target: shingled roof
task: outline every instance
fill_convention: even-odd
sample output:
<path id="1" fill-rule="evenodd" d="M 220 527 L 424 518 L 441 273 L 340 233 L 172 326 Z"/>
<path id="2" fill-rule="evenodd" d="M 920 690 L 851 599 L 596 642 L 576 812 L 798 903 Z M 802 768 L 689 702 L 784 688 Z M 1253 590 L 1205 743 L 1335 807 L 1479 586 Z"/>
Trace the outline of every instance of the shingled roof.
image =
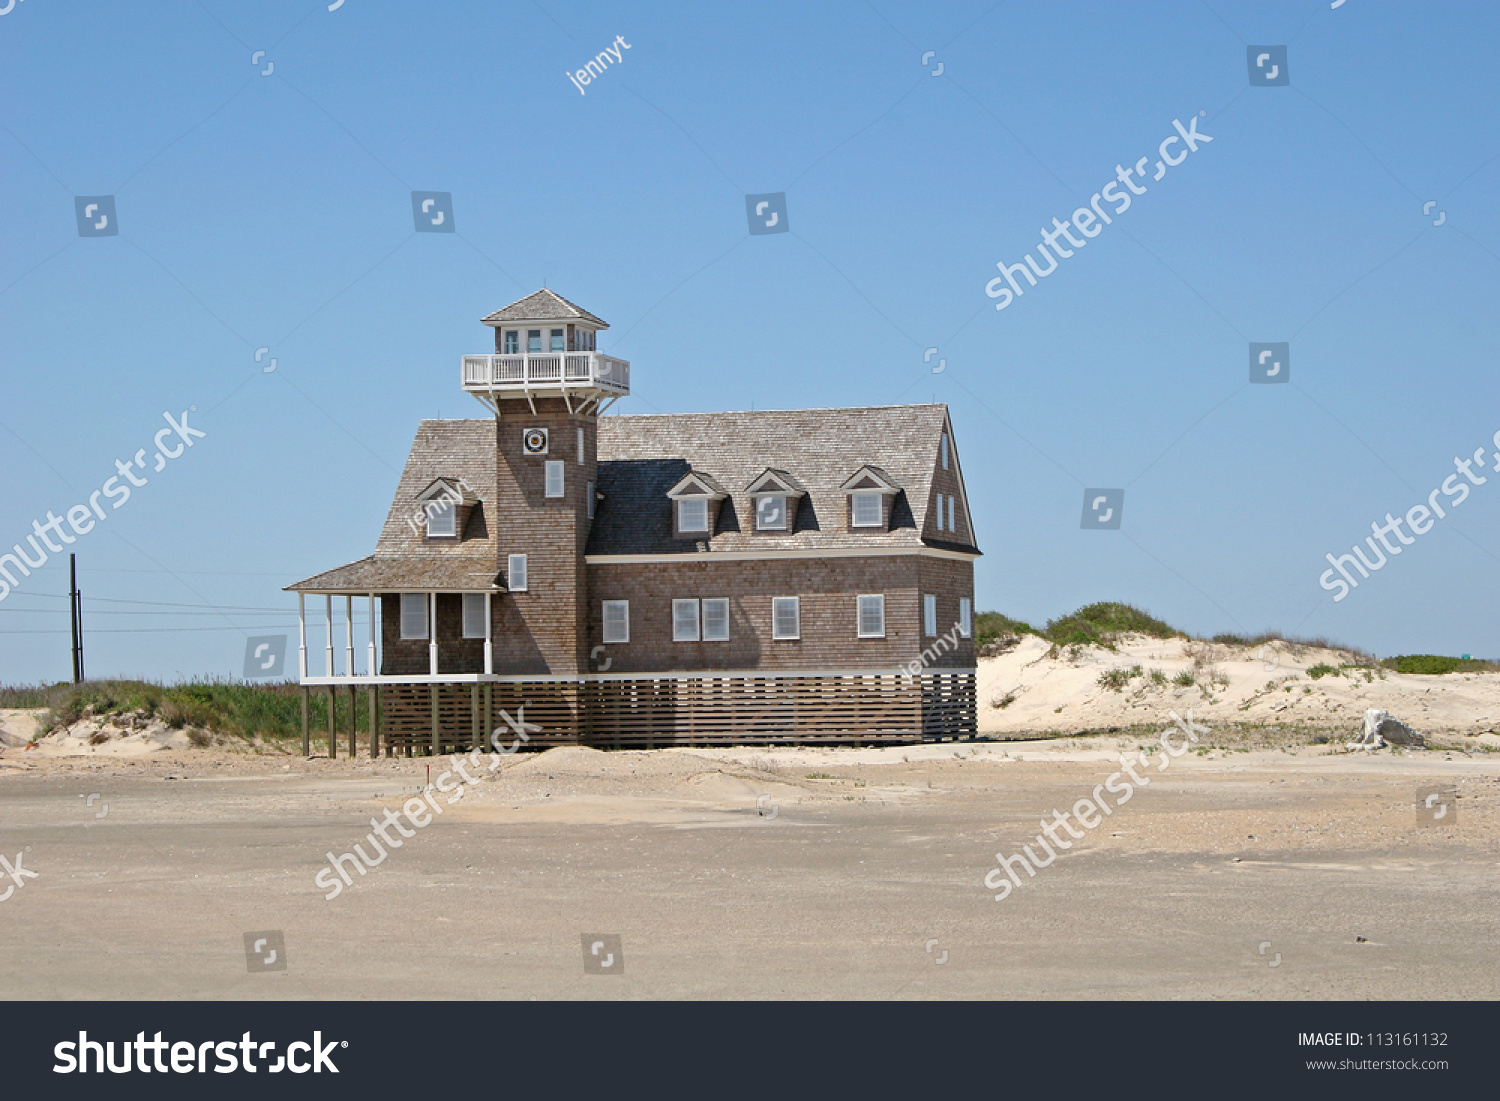
<path id="1" fill-rule="evenodd" d="M 698 542 L 674 538 L 668 491 L 690 471 L 718 485 L 745 487 L 769 468 L 784 472 L 808 493 L 799 503 L 794 530 L 784 534 L 752 533 L 753 520 L 742 492 L 723 501 L 710 550 L 753 550 L 934 547 L 978 553 L 972 545 L 922 539 L 946 406 L 929 404 L 864 408 L 624 416 L 603 416 L 598 423 L 598 489 L 603 495 L 585 548 L 588 555 L 700 553 Z M 303 592 L 481 591 L 495 588 L 501 553 L 497 533 L 505 519 L 495 515 L 498 422 L 493 419 L 422 420 L 374 554 L 286 587 Z M 419 495 L 437 479 L 462 480 L 479 503 L 469 517 L 461 545 L 427 541 L 408 522 L 420 506 Z M 876 469 L 901 491 L 894 500 L 891 531 L 846 530 L 843 484 L 865 465 Z"/>
<path id="2" fill-rule="evenodd" d="M 600 328 L 609 328 L 606 322 L 548 289 L 545 288 L 510 304 L 482 319 L 483 323 L 490 325 L 513 321 L 548 320 L 582 320 Z"/>
<path id="3" fill-rule="evenodd" d="M 929 545 L 978 552 L 969 545 L 925 543 L 922 534 L 946 411 L 942 404 L 860 408 L 601 417 L 598 432 L 598 488 L 605 496 L 596 513 L 586 551 L 589 555 L 698 553 L 695 542 L 674 538 L 666 492 L 690 470 L 707 474 L 725 486 L 747 486 L 768 468 L 785 471 L 809 492 L 798 508 L 795 529 L 785 534 L 752 533 L 753 517 L 742 513 L 749 502 L 731 497 L 721 508 L 711 550 L 827 549 L 853 547 L 917 547 Z M 846 501 L 840 486 L 865 464 L 880 467 L 903 492 L 896 498 L 891 531 L 848 531 L 845 522 Z"/>

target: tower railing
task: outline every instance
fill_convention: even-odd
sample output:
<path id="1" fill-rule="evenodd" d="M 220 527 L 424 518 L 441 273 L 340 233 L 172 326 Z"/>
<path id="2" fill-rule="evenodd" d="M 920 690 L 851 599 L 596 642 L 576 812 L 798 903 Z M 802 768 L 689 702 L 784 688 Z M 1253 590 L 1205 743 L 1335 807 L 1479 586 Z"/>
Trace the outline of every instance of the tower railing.
<path id="1" fill-rule="evenodd" d="M 568 352 L 564 353 L 529 353 L 482 355 L 466 355 L 462 357 L 462 379 L 465 389 L 480 390 L 561 386 L 591 386 L 622 393 L 629 393 L 629 362 L 596 352 Z"/>

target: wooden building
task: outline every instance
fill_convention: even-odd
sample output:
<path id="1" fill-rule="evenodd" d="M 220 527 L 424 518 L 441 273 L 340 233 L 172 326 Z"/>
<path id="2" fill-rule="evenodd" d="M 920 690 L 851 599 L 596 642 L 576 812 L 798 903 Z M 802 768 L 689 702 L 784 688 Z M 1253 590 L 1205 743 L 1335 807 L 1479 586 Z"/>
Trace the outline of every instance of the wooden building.
<path id="1" fill-rule="evenodd" d="M 580 742 L 605 748 L 726 743 L 893 742 L 962 737 L 975 731 L 975 656 L 972 636 L 974 537 L 953 429 L 945 405 L 626 416 L 601 414 L 629 391 L 630 364 L 595 350 L 604 321 L 544 289 L 483 319 L 494 331 L 495 353 L 462 358 L 462 387 L 487 407 L 483 419 L 422 420 L 374 554 L 294 584 L 301 612 L 300 677 L 304 689 L 367 690 L 374 752 L 442 751 L 500 740 L 536 746 Z M 320 670 L 310 668 L 307 597 L 326 634 Z M 355 645 L 355 600 L 374 627 Z"/>

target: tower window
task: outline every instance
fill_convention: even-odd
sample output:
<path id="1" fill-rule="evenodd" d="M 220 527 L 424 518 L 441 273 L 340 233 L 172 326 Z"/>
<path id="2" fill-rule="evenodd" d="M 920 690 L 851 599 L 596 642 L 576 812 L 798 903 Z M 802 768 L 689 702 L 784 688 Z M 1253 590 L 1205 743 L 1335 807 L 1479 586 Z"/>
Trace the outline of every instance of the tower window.
<path id="1" fill-rule="evenodd" d="M 959 635 L 963 638 L 972 638 L 972 602 L 970 598 L 964 597 L 959 600 Z"/>
<path id="2" fill-rule="evenodd" d="M 550 460 L 545 463 L 545 496 L 549 498 L 560 498 L 565 496 L 565 486 L 564 481 L 565 463 L 560 460 Z"/>
<path id="3" fill-rule="evenodd" d="M 944 470 L 949 469 L 950 451 L 949 438 L 946 432 L 941 435 L 940 452 L 941 450 L 941 465 Z"/>
<path id="4" fill-rule="evenodd" d="M 519 335 L 519 330 L 505 330 L 504 335 L 504 354 L 518 354 L 520 350 Z"/>
<path id="5" fill-rule="evenodd" d="M 540 353 L 542 349 L 541 343 L 542 337 L 541 329 L 534 329 L 527 332 L 527 351 L 530 353 Z"/>
<path id="6" fill-rule="evenodd" d="M 528 591 L 528 562 L 526 554 L 509 554 L 507 561 L 507 588 L 512 592 Z"/>
<path id="7" fill-rule="evenodd" d="M 928 637 L 936 637 L 938 633 L 937 624 L 937 599 L 935 595 L 925 594 L 923 598 L 923 613 L 924 635 Z"/>
<path id="8" fill-rule="evenodd" d="M 596 487 L 594 482 L 587 483 L 586 507 L 587 518 L 591 520 L 595 517 L 596 501 Z"/>
<path id="9" fill-rule="evenodd" d="M 555 352 L 563 352 L 565 349 L 564 339 L 565 335 L 565 329 L 552 329 L 550 332 L 550 351 Z"/>
<path id="10" fill-rule="evenodd" d="M 577 456 L 577 460 L 578 464 L 582 465 L 586 462 L 585 453 L 585 430 L 579 426 L 576 430 Z"/>

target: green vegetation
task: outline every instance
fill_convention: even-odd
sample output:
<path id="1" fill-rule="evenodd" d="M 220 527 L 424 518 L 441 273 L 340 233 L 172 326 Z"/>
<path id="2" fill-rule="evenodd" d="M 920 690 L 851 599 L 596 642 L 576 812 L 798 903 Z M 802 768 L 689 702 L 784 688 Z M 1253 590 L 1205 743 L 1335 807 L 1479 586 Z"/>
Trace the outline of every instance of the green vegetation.
<path id="1" fill-rule="evenodd" d="M 832 775 L 824 772 L 815 772 L 806 774 L 805 779 L 810 780 L 831 780 L 836 779 Z"/>
<path id="2" fill-rule="evenodd" d="M 1500 668 L 1496 663 L 1482 660 L 1424 654 L 1420 655 L 1404 655 L 1385 659 L 1380 665 L 1403 674 L 1445 674 L 1453 672 L 1489 672 Z"/>
<path id="3" fill-rule="evenodd" d="M 1338 667 L 1333 666 L 1325 663 L 1319 663 L 1309 667 L 1306 671 L 1308 677 L 1315 680 L 1330 675 L 1342 675 L 1342 670 Z"/>
<path id="4" fill-rule="evenodd" d="M 1102 602 L 1085 606 L 1067 616 L 1049 622 L 1042 635 L 1058 646 L 1083 645 L 1100 645 L 1112 648 L 1113 641 L 1123 634 L 1143 634 L 1158 638 L 1180 637 L 1183 633 L 1127 603 Z"/>
<path id="5" fill-rule="evenodd" d="M 975 617 L 974 628 L 976 645 L 982 646 L 999 639 L 1039 633 L 1027 623 L 1013 619 L 998 612 L 979 612 Z"/>
<path id="6" fill-rule="evenodd" d="M 197 728 L 223 735 L 274 740 L 300 738 L 300 689 L 292 684 L 253 685 L 229 679 L 194 680 L 174 685 L 128 680 L 109 680 L 0 690 L 0 706 L 49 708 L 41 723 L 44 731 L 74 723 L 84 716 L 85 710 L 98 717 L 136 714 L 146 719 L 158 719 L 173 728 Z M 327 730 L 327 694 L 312 692 L 309 723 L 314 732 Z M 337 726 L 344 735 L 350 726 L 349 703 L 346 694 L 337 699 Z M 363 731 L 368 729 L 366 708 L 356 708 L 354 718 Z"/>
<path id="7" fill-rule="evenodd" d="M 1182 687 L 1190 687 L 1194 685 L 1195 681 L 1195 676 L 1192 671 L 1184 670 L 1171 678 L 1172 683 Z"/>
<path id="8" fill-rule="evenodd" d="M 1168 679 L 1163 671 L 1159 669 L 1152 669 L 1149 673 L 1149 678 L 1152 684 L 1159 686 L 1164 686 L 1168 683 Z"/>
<path id="9" fill-rule="evenodd" d="M 1144 675 L 1141 665 L 1134 665 L 1127 668 L 1118 668 L 1109 670 L 1099 676 L 1097 683 L 1101 686 L 1117 692 L 1122 691 L 1132 679 Z"/>

